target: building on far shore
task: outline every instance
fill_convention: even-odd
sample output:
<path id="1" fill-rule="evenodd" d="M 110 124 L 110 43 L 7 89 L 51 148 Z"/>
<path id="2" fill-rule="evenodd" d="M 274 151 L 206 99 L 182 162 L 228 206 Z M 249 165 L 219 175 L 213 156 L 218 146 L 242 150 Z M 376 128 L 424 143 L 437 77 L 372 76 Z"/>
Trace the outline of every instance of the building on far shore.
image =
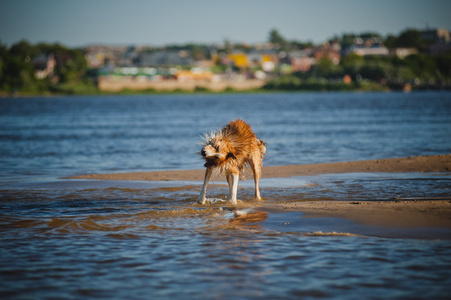
<path id="1" fill-rule="evenodd" d="M 371 38 L 364 40 L 361 38 L 356 38 L 353 45 L 348 48 L 345 52 L 345 54 L 355 54 L 361 56 L 385 56 L 389 55 L 389 51 L 383 44 L 381 38 Z"/>
<path id="2" fill-rule="evenodd" d="M 439 55 L 449 53 L 451 50 L 451 37 L 450 30 L 446 29 L 442 29 L 428 29 L 421 32 L 423 40 L 431 42 L 431 44 L 429 47 L 429 53 L 433 55 Z"/>
<path id="3" fill-rule="evenodd" d="M 56 62 L 55 58 L 53 54 L 48 55 L 42 54 L 41 54 L 34 58 L 32 62 L 34 67 L 35 73 L 35 77 L 38 79 L 42 79 L 53 76 L 54 70 L 56 66 Z"/>
<path id="4" fill-rule="evenodd" d="M 411 55 L 418 54 L 418 50 L 415 48 L 396 48 L 389 52 L 394 56 L 397 56 L 398 58 L 403 59 L 408 56 Z"/>
<path id="5" fill-rule="evenodd" d="M 450 42 L 450 30 L 437 28 L 438 29 L 427 29 L 421 32 L 421 33 L 423 40 L 429 41 L 433 43 L 442 43 L 446 44 Z"/>

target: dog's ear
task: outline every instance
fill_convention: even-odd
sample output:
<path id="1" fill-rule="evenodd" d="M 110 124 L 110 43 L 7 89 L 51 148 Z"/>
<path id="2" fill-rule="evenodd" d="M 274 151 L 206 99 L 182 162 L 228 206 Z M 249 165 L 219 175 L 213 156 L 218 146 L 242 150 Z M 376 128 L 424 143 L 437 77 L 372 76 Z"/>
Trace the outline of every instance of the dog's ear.
<path id="1" fill-rule="evenodd" d="M 229 152 L 226 157 L 226 159 L 233 158 L 231 159 L 236 159 L 236 157 L 233 153 Z"/>

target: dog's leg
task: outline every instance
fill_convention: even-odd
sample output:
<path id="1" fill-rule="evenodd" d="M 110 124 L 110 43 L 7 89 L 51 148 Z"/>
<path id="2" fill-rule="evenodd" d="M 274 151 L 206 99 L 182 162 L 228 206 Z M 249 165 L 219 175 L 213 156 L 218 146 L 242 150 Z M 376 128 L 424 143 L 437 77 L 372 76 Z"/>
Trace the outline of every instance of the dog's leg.
<path id="1" fill-rule="evenodd" d="M 258 177 L 254 177 L 255 187 L 255 199 L 259 201 L 261 201 L 261 197 L 259 189 L 259 179 Z"/>
<path id="2" fill-rule="evenodd" d="M 200 196 L 199 195 L 198 203 L 203 205 L 204 203 L 205 205 L 206 197 L 206 192 L 207 186 L 212 174 L 212 168 L 207 168 L 206 171 L 204 180 Z"/>
<path id="3" fill-rule="evenodd" d="M 261 174 L 261 168 L 259 164 L 254 160 L 252 160 L 252 165 L 251 163 L 252 168 L 255 186 L 255 199 L 259 201 L 261 200 L 261 197 L 259 189 L 259 181 Z"/>
<path id="4" fill-rule="evenodd" d="M 228 174 L 227 176 L 226 174 L 226 179 L 229 187 L 229 191 L 228 200 L 230 201 L 232 193 L 233 193 L 233 176 L 232 174 Z"/>
<path id="5" fill-rule="evenodd" d="M 232 204 L 236 205 L 237 204 L 237 200 L 236 195 L 237 197 L 237 191 L 239 178 L 239 174 L 230 174 L 232 175 L 227 175 L 227 180 L 229 184 L 229 200 Z"/>
<path id="6" fill-rule="evenodd" d="M 226 177 L 227 183 L 228 181 L 229 189 L 232 183 L 232 175 L 227 175 Z"/>

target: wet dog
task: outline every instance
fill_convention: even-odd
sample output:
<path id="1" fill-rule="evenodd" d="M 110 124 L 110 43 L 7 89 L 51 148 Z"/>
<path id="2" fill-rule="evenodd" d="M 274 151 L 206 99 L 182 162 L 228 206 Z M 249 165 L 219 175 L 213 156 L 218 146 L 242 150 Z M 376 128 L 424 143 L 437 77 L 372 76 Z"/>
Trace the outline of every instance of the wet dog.
<path id="1" fill-rule="evenodd" d="M 200 153 L 205 160 L 206 173 L 198 203 L 205 204 L 206 200 L 206 191 L 209 180 L 214 172 L 225 175 L 229 186 L 229 201 L 236 206 L 237 202 L 236 198 L 239 176 L 244 174 L 244 168 L 248 167 L 252 170 L 255 186 L 255 199 L 261 200 L 259 188 L 259 180 L 261 175 L 261 171 L 263 155 L 266 153 L 266 146 L 265 142 L 256 136 L 249 125 L 243 120 L 237 119 L 226 125 L 222 130 L 205 134 L 201 143 L 202 149 Z"/>

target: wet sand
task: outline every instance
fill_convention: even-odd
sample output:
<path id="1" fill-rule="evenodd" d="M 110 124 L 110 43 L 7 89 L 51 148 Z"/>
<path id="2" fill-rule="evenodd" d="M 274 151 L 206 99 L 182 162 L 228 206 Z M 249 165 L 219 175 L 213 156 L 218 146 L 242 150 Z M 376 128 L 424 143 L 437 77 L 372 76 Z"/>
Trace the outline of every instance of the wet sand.
<path id="1" fill-rule="evenodd" d="M 451 228 L 451 200 L 451 196 L 437 199 L 396 199 L 389 201 L 300 201 L 285 203 L 262 203 L 266 209 L 282 212 L 296 211 L 305 213 L 305 218 L 333 217 L 351 220 L 357 223 L 372 226 L 396 228 Z M 263 167 L 263 178 L 302 176 L 310 176 L 326 174 L 378 172 L 397 173 L 420 172 L 451 172 L 451 154 L 443 155 L 425 156 L 335 163 Z M 204 170 L 194 170 L 166 171 L 86 175 L 70 177 L 74 179 L 119 180 L 173 181 L 203 181 Z"/>
<path id="2" fill-rule="evenodd" d="M 451 196 L 449 199 L 425 200 L 405 200 L 383 201 L 319 201 L 299 202 L 270 205 L 268 208 L 272 208 L 277 212 L 284 212 L 299 211 L 305 213 L 304 218 L 339 218 L 351 220 L 359 224 L 370 226 L 393 228 L 451 228 Z"/>
<path id="3" fill-rule="evenodd" d="M 334 163 L 312 164 L 262 167 L 262 178 L 283 178 L 295 176 L 310 176 L 324 174 L 355 173 L 374 172 L 402 173 L 413 172 L 451 172 L 451 153 L 444 155 L 422 156 L 403 158 L 398 158 L 360 161 Z M 199 169 L 195 170 L 179 170 L 163 171 L 101 174 L 93 174 L 68 177 L 72 179 L 120 180 L 151 181 L 202 181 L 205 173 L 205 169 Z"/>

